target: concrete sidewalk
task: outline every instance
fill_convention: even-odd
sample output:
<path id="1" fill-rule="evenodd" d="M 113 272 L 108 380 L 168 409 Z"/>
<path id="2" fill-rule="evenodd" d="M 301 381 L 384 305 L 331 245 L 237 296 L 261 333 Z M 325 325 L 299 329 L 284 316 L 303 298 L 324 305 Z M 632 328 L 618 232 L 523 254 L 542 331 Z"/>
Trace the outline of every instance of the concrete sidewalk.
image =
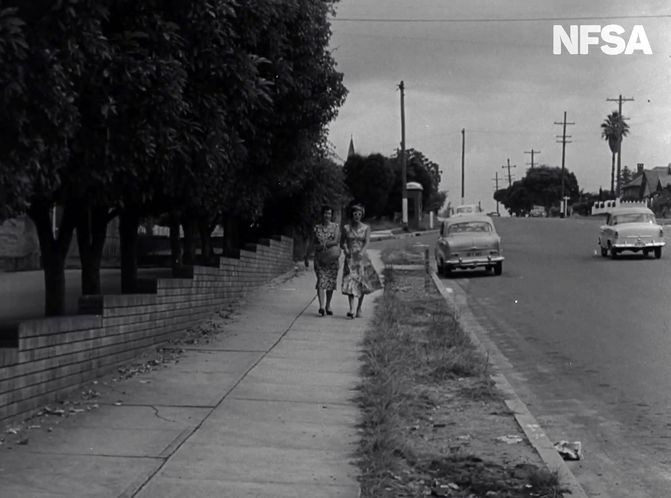
<path id="1" fill-rule="evenodd" d="M 338 290 L 334 296 L 334 316 L 318 317 L 314 291 L 315 277 L 311 269 L 264 286 L 242 303 L 232 318 L 218 318 L 222 331 L 206 344 L 183 346 L 186 350 L 176 364 L 117 382 L 101 381 L 95 386 L 99 392 L 98 408 L 64 418 L 56 416 L 41 417 L 40 426 L 27 431 L 24 441 L 0 446 L 0 494 L 4 497 L 173 497 L 358 497 L 359 489 L 354 451 L 357 447 L 359 411 L 355 400 L 359 374 L 360 344 L 372 314 L 375 295 L 366 298 L 363 319 L 346 319 L 346 299 Z"/>

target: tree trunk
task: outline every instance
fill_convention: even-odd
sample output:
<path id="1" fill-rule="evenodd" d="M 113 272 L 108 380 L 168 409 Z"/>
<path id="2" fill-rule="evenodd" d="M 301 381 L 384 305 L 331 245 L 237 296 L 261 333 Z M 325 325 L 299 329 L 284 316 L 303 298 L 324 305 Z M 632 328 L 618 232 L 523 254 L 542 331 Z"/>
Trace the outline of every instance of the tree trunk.
<path id="1" fill-rule="evenodd" d="M 617 167 L 616 186 L 616 198 L 619 198 L 620 194 L 620 187 L 621 183 L 620 179 L 621 171 L 621 157 L 620 148 L 618 145 L 617 163 Z"/>
<path id="2" fill-rule="evenodd" d="M 137 210 L 131 207 L 127 207 L 120 211 L 119 233 L 120 237 L 121 265 L 121 289 L 122 293 L 132 293 L 137 291 L 138 283 L 137 251 L 138 239 L 137 232 L 140 218 Z"/>
<path id="3" fill-rule="evenodd" d="M 202 264 L 207 265 L 211 265 L 214 260 L 214 253 L 210 235 L 212 231 L 212 228 L 205 217 L 198 220 L 198 227 L 201 245 Z"/>
<path id="4" fill-rule="evenodd" d="M 171 263 L 173 274 L 173 276 L 177 276 L 177 273 L 181 267 L 183 254 L 180 236 L 180 228 L 179 215 L 176 211 L 170 212 L 170 237 L 171 259 Z"/>
<path id="5" fill-rule="evenodd" d="M 611 196 L 613 196 L 615 191 L 614 192 L 615 182 L 615 152 L 612 152 L 612 156 L 611 177 L 611 181 L 610 190 Z"/>
<path id="6" fill-rule="evenodd" d="M 194 219 L 187 215 L 182 217 L 182 225 L 184 232 L 184 247 L 183 264 L 186 266 L 192 266 L 195 262 L 195 240 L 196 228 Z"/>
<path id="7" fill-rule="evenodd" d="M 83 209 L 78 213 L 78 217 L 76 231 L 82 269 L 81 274 L 81 289 L 83 295 L 100 294 L 101 290 L 100 271 L 102 254 L 106 238 L 107 225 L 109 221 L 109 210 L 105 207 L 88 207 L 87 209 Z"/>
<path id="8" fill-rule="evenodd" d="M 55 238 L 52 229 L 52 221 L 50 215 L 50 204 L 46 202 L 33 202 L 28 210 L 28 214 L 34 223 L 38 234 L 44 274 L 45 290 L 45 316 L 59 316 L 65 314 L 66 291 L 65 280 L 65 261 L 73 233 L 75 223 L 72 214 L 76 206 L 64 206 L 60 225 L 58 229 L 58 234 Z"/>
<path id="9" fill-rule="evenodd" d="M 224 229 L 223 250 L 223 254 L 226 256 L 236 255 L 240 247 L 240 240 L 239 221 L 237 217 L 233 215 L 224 215 L 223 218 Z"/>

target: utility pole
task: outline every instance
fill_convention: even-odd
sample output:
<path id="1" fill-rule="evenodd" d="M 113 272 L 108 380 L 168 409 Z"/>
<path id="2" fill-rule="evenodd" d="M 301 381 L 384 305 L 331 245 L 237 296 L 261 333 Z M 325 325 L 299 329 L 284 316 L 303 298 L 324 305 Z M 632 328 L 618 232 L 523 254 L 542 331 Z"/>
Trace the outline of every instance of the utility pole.
<path id="1" fill-rule="evenodd" d="M 620 191 L 621 159 L 621 150 L 622 136 L 620 136 L 618 141 L 617 162 L 617 173 L 616 192 L 616 196 L 619 197 L 620 195 Z M 626 101 L 633 101 L 635 98 L 623 98 L 621 93 L 617 99 L 607 98 L 606 101 L 618 102 L 618 112 L 622 120 L 625 118 L 622 115 L 622 103 Z"/>
<path id="2" fill-rule="evenodd" d="M 541 151 L 535 151 L 532 147 L 530 151 L 524 151 L 525 154 L 531 154 L 531 159 L 530 166 L 532 170 L 534 167 L 534 154 L 540 154 Z"/>
<path id="3" fill-rule="evenodd" d="M 512 183 L 511 168 L 515 168 L 517 166 L 515 165 L 510 166 L 510 160 L 508 157 L 507 161 L 507 165 L 500 166 L 503 168 L 507 168 L 508 174 L 508 179 L 509 187 L 511 187 Z"/>
<path id="4" fill-rule="evenodd" d="M 499 188 L 499 182 L 498 175 L 498 171 L 496 171 L 495 174 L 495 178 L 493 179 L 495 182 L 495 192 L 498 192 Z M 499 207 L 499 202 L 500 201 L 496 200 L 496 210 L 497 214 L 500 214 Z"/>
<path id="5" fill-rule="evenodd" d="M 566 122 L 567 114 L 568 112 L 564 111 L 563 122 L 554 122 L 555 125 L 563 125 L 563 131 L 561 136 L 556 137 L 561 139 L 556 141 L 558 143 L 562 143 L 562 151 L 561 174 L 561 207 L 562 205 L 561 215 L 562 219 L 566 214 L 566 206 L 564 178 L 565 164 L 565 147 L 566 143 L 570 143 L 572 142 L 566 139 L 571 137 L 570 135 L 566 136 L 566 126 L 576 124 L 573 122 Z"/>
<path id="6" fill-rule="evenodd" d="M 465 201 L 465 129 L 461 129 L 462 137 L 462 144 L 461 165 L 461 204 L 463 205 Z"/>
<path id="7" fill-rule="evenodd" d="M 402 187 L 401 185 L 402 195 L 402 224 L 404 229 L 408 230 L 408 212 L 407 189 L 407 170 L 405 144 L 405 122 L 404 99 L 404 83 L 402 80 L 399 85 L 400 92 L 401 112 L 401 168 L 402 172 L 401 179 Z"/>

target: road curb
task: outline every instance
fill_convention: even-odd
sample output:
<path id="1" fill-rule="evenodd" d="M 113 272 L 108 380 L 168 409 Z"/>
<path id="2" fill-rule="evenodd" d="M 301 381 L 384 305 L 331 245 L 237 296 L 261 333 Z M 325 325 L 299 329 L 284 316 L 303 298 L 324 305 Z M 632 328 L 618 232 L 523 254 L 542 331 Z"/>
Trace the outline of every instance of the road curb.
<path id="1" fill-rule="evenodd" d="M 437 233 L 440 231 L 437 229 L 430 229 L 432 230 L 409 232 L 401 232 L 393 234 L 389 234 L 377 235 L 373 231 L 371 234 L 371 242 L 375 242 L 387 240 L 408 238 L 411 237 L 418 237 L 424 235 Z"/>
<path id="2" fill-rule="evenodd" d="M 564 460 L 559 456 L 552 443 L 522 400 L 518 396 L 510 383 L 502 372 L 509 363 L 507 359 L 487 336 L 486 332 L 479 324 L 469 309 L 458 308 L 458 304 L 451 293 L 446 290 L 435 271 L 431 271 L 431 276 L 436 288 L 441 295 L 457 312 L 457 318 L 462 328 L 477 349 L 488 358 L 497 373 L 491 377 L 497 388 L 501 390 L 504 394 L 506 404 L 513 413 L 517 422 L 538 454 L 549 470 L 557 472 L 562 486 L 566 487 L 571 498 L 588 498 L 586 493 L 573 474 Z"/>

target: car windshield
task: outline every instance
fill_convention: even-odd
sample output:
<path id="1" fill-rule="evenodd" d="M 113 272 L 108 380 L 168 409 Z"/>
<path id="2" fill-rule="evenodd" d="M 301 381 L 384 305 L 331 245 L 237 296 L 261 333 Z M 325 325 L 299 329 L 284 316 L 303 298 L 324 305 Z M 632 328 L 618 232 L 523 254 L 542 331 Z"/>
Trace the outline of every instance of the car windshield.
<path id="1" fill-rule="evenodd" d="M 470 222 L 466 222 L 453 224 L 449 225 L 447 233 L 451 234 L 467 232 L 491 232 L 492 228 L 490 224 L 485 222 L 479 222 L 474 221 Z"/>
<path id="2" fill-rule="evenodd" d="M 460 206 L 458 207 L 457 207 L 455 212 L 461 214 L 475 213 L 475 208 L 472 206 Z"/>
<path id="3" fill-rule="evenodd" d="M 655 219 L 654 216 L 648 213 L 628 213 L 624 214 L 613 215 L 612 225 L 616 225 L 626 223 L 655 223 Z"/>

